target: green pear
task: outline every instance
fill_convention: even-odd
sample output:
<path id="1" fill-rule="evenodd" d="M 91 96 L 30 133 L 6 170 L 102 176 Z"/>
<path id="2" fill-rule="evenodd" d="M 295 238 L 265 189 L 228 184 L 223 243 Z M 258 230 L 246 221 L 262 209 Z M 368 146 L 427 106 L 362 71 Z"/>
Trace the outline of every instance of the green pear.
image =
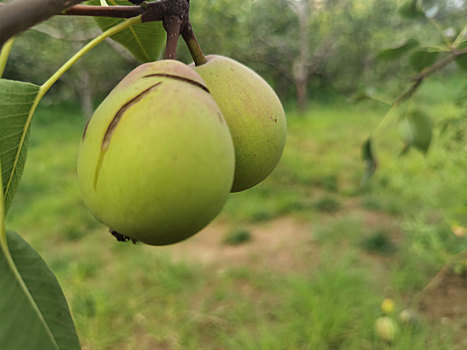
<path id="1" fill-rule="evenodd" d="M 236 164 L 232 192 L 238 192 L 252 187 L 264 180 L 274 169 L 280 160 L 286 142 L 286 121 L 285 114 L 280 101 L 272 88 L 254 71 L 234 60 L 220 56 L 207 56 L 207 63 L 193 68 L 205 81 L 210 92 L 219 106 L 229 127 L 234 144 Z"/>
<path id="2" fill-rule="evenodd" d="M 400 312 L 399 316 L 399 320 L 403 325 L 407 325 L 412 326 L 416 325 L 419 323 L 419 319 L 417 313 L 413 310 L 409 309 L 405 309 Z"/>
<path id="3" fill-rule="evenodd" d="M 112 91 L 96 110 L 85 129 L 78 156 L 78 178 L 84 201 L 96 218 L 121 236 L 153 245 L 167 245 L 183 240 L 199 231 L 218 215 L 226 201 L 233 182 L 235 156 L 231 136 L 227 125 L 217 105 L 200 76 L 185 64 L 172 60 L 166 60 L 141 65 L 126 76 Z"/>
<path id="4" fill-rule="evenodd" d="M 392 318 L 385 316 L 384 317 L 380 317 L 376 320 L 375 325 L 375 331 L 377 336 L 382 340 L 388 342 L 392 342 L 395 338 L 398 331 L 397 325 L 396 324 Z"/>

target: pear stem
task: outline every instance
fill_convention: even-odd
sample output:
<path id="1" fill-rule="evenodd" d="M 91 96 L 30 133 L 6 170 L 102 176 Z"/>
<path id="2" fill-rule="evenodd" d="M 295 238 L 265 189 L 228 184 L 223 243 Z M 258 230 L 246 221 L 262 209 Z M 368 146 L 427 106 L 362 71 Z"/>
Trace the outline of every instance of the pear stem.
<path id="1" fill-rule="evenodd" d="M 184 39 L 187 46 L 194 61 L 196 66 L 200 66 L 208 62 L 196 38 L 190 22 L 189 21 L 182 31 L 183 40 Z"/>

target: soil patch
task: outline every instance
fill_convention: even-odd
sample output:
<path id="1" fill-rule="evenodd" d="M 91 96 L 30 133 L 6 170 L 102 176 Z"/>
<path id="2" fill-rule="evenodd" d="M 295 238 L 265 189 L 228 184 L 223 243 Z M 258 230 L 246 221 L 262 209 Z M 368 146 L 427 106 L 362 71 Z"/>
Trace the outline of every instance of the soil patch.
<path id="1" fill-rule="evenodd" d="M 170 247 L 174 259 L 195 260 L 210 265 L 218 269 L 222 269 L 234 267 L 261 267 L 284 272 L 300 270 L 305 266 L 309 266 L 318 256 L 318 249 L 312 241 L 311 228 L 310 224 L 290 217 L 284 217 L 260 224 L 248 224 L 241 227 L 251 232 L 252 240 L 236 246 L 231 246 L 223 243 L 224 237 L 232 229 L 229 225 L 219 222 L 210 225 L 195 236 L 184 242 Z"/>

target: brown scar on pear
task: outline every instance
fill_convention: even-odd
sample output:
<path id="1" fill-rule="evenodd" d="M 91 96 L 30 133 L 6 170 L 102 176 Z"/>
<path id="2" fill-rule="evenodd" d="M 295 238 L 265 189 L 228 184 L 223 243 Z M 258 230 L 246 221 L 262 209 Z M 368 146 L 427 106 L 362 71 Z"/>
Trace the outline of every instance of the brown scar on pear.
<path id="1" fill-rule="evenodd" d="M 191 84 L 200 88 L 210 94 L 210 92 L 208 88 L 202 84 L 196 81 L 190 79 L 175 75 L 170 74 L 154 73 L 155 74 L 150 74 L 143 76 L 143 78 L 156 77 L 160 77 L 169 78 L 177 80 Z"/>
<path id="2" fill-rule="evenodd" d="M 111 138 L 118 124 L 126 111 L 134 104 L 142 99 L 146 95 L 155 88 L 161 85 L 163 82 L 159 82 L 146 89 L 136 96 L 134 97 L 120 108 L 117 112 L 112 120 L 109 125 L 104 136 L 101 146 L 101 151 L 106 151 L 110 143 Z"/>
<path id="3" fill-rule="evenodd" d="M 112 133 L 113 133 L 112 127 L 114 129 L 118 123 L 118 122 L 125 111 L 134 103 L 138 101 L 150 90 L 155 87 L 161 84 L 162 84 L 162 82 L 158 82 L 142 92 L 133 98 L 119 109 L 110 124 L 105 134 L 103 143 L 105 142 L 107 136 L 108 137 L 109 129 L 111 134 Z M 92 118 L 92 115 L 87 121 L 83 131 L 82 140 L 84 140 L 86 135 L 87 129 Z M 103 144 L 102 146 L 101 148 L 103 148 Z M 117 121 L 115 120 L 118 119 Z"/>
<path id="4" fill-rule="evenodd" d="M 142 99 L 150 92 L 162 84 L 162 82 L 157 82 L 140 93 L 134 97 L 122 106 L 117 112 L 111 121 L 104 135 L 101 145 L 101 150 L 98 161 L 96 167 L 94 179 L 94 190 L 96 189 L 98 180 L 102 165 L 105 154 L 110 144 L 111 139 L 114 132 L 126 111 L 133 105 L 138 102 Z"/>
<path id="5" fill-rule="evenodd" d="M 84 141 L 86 134 L 89 123 L 92 117 L 93 116 L 89 117 L 85 125 L 82 137 L 82 141 Z"/>

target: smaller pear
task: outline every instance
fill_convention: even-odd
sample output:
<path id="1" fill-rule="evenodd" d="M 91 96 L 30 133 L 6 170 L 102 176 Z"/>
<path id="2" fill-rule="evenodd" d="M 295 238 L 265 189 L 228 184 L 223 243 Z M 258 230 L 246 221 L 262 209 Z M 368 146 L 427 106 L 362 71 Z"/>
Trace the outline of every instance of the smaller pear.
<path id="1" fill-rule="evenodd" d="M 252 70 L 239 62 L 223 56 L 211 55 L 207 57 L 207 63 L 193 68 L 205 81 L 211 94 L 219 106 L 230 129 L 234 145 L 236 166 L 232 192 L 238 192 L 252 187 L 264 180 L 274 169 L 280 160 L 286 141 L 286 121 L 285 114 L 280 101 L 274 91 L 265 80 Z"/>

